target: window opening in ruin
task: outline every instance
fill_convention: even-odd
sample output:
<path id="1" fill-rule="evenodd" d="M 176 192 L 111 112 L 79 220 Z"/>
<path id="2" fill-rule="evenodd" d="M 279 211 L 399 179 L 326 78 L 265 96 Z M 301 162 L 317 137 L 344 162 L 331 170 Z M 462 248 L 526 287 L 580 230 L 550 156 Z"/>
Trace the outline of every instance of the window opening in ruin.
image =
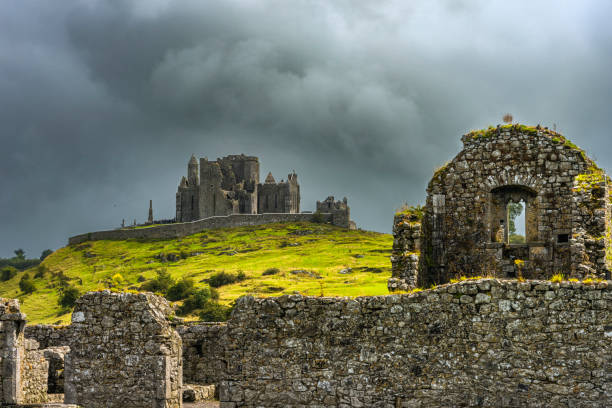
<path id="1" fill-rule="evenodd" d="M 557 242 L 560 243 L 568 243 L 569 241 L 569 234 L 558 234 L 557 238 Z"/>
<path id="2" fill-rule="evenodd" d="M 193 212 L 194 208 L 194 196 L 191 196 L 191 209 Z"/>
<path id="3" fill-rule="evenodd" d="M 511 244 L 521 244 L 526 243 L 526 221 L 525 223 L 526 206 L 525 202 L 522 198 L 519 202 L 509 201 L 507 205 L 508 233 L 508 242 Z"/>

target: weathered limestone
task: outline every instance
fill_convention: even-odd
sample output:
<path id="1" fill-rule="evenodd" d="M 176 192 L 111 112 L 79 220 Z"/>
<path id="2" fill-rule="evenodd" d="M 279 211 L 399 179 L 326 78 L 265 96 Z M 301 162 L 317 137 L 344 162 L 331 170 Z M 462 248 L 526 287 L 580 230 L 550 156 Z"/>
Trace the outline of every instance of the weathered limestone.
<path id="1" fill-rule="evenodd" d="M 25 343 L 23 331 L 26 323 L 26 316 L 20 310 L 19 301 L 15 299 L 8 299 L 0 298 L 0 366 L 1 393 L 0 404 L 19 404 L 23 402 L 24 398 L 22 387 L 22 367 L 25 356 Z"/>
<path id="2" fill-rule="evenodd" d="M 221 407 L 417 407 L 452 406 L 607 407 L 612 405 L 612 360 L 609 355 L 612 333 L 612 281 L 590 284 L 574 282 L 525 281 L 488 279 L 462 282 L 412 294 L 354 298 L 318 298 L 295 295 L 263 299 L 241 298 L 228 323 L 225 343 L 226 355 L 232 355 L 220 391 Z"/>
<path id="3" fill-rule="evenodd" d="M 210 384 L 218 385 L 223 378 L 223 373 L 226 372 L 228 365 L 233 356 L 225 354 L 225 343 L 227 327 L 225 323 L 200 323 L 195 325 L 177 327 L 177 330 L 182 339 L 183 349 L 183 379 L 184 383 L 205 385 Z"/>
<path id="4" fill-rule="evenodd" d="M 173 408 L 182 406 L 181 390 L 182 377 L 181 339 L 167 321 L 172 309 L 165 299 L 149 293 L 134 294 L 104 291 L 88 293 L 78 299 L 72 317 L 72 335 L 69 340 L 70 352 L 65 357 L 65 401 L 90 408 L 111 407 Z"/>
<path id="5" fill-rule="evenodd" d="M 400 254 L 395 254 L 393 281 L 388 282 L 390 289 L 416 286 L 426 287 L 464 276 L 522 277 L 528 279 L 548 279 L 559 272 L 567 277 L 609 279 L 612 260 L 612 246 L 610 240 L 612 229 L 612 202 L 609 178 L 585 153 L 559 134 L 547 129 L 517 125 L 507 125 L 463 135 L 464 148 L 452 161 L 436 171 L 427 188 L 427 199 L 422 219 L 419 241 L 421 246 L 418 267 L 407 273 Z M 526 232 L 525 243 L 509 243 L 508 203 L 522 201 L 527 205 L 524 213 Z M 399 234 L 411 234 L 404 224 L 393 232 Z M 396 240 L 404 240 L 402 236 L 396 235 Z"/>
<path id="6" fill-rule="evenodd" d="M 388 281 L 388 287 L 389 291 L 402 290 L 406 291 L 415 288 L 418 284 L 418 280 L 420 249 L 421 225 L 422 214 L 420 208 L 413 208 L 394 215 L 393 232 L 394 237 L 393 248 L 391 259 L 392 267 L 392 276 Z"/>

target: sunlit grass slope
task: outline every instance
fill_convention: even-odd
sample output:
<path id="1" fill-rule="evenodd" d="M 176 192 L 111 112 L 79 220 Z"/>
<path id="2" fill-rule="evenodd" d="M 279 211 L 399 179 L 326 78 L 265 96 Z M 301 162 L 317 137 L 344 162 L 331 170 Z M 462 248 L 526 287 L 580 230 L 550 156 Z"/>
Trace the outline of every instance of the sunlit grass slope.
<path id="1" fill-rule="evenodd" d="M 46 270 L 44 276 L 34 279 L 36 291 L 28 296 L 21 293 L 18 283 L 25 272 L 34 277 L 36 268 L 20 273 L 9 281 L 0 283 L 0 297 L 19 298 L 30 323 L 52 323 L 69 321 L 70 311 L 61 309 L 57 302 L 61 276 L 67 276 L 70 285 L 76 286 L 82 293 L 112 287 L 119 289 L 137 289 L 144 281 L 154 278 L 158 269 L 165 268 L 176 280 L 185 277 L 193 278 L 197 287 L 208 285 L 205 280 L 218 271 L 233 272 L 242 271 L 248 276 L 246 280 L 219 288 L 220 302 L 226 304 L 245 294 L 257 296 L 276 296 L 298 292 L 307 295 L 344 296 L 378 295 L 387 293 L 386 283 L 390 275 L 391 235 L 364 231 L 351 231 L 324 224 L 296 223 L 222 229 L 208 231 L 179 239 L 147 241 L 94 241 L 60 249 L 46 258 L 42 264 Z M 269 268 L 278 268 L 280 272 L 270 275 L 262 275 Z"/>

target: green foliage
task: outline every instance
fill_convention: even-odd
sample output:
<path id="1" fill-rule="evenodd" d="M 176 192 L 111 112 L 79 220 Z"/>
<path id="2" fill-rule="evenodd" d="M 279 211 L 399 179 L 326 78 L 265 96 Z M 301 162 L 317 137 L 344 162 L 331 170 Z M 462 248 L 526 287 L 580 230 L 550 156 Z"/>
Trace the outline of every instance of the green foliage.
<path id="1" fill-rule="evenodd" d="M 199 314 L 200 320 L 204 321 L 215 322 L 226 321 L 229 317 L 233 308 L 217 303 L 208 303 L 202 310 Z"/>
<path id="2" fill-rule="evenodd" d="M 40 258 L 40 261 L 42 261 L 47 257 L 53 253 L 53 251 L 49 249 L 45 249 L 47 250 L 42 251 Z"/>
<path id="3" fill-rule="evenodd" d="M 74 307 L 77 299 L 79 298 L 80 294 L 79 290 L 76 287 L 70 286 L 63 290 L 60 296 L 58 301 L 59 305 L 65 308 L 70 308 Z"/>
<path id="4" fill-rule="evenodd" d="M 19 286 L 21 291 L 27 294 L 33 293 L 36 289 L 35 285 L 34 284 L 31 280 L 30 274 L 25 273 L 19 282 Z"/>
<path id="5" fill-rule="evenodd" d="M 509 202 L 507 206 L 508 210 L 509 226 L 508 224 L 510 234 L 516 234 L 516 226 L 515 221 L 518 216 L 522 214 L 523 210 L 523 204 L 521 203 Z"/>
<path id="6" fill-rule="evenodd" d="M 182 315 L 186 315 L 191 313 L 197 310 L 201 310 L 205 308 L 212 303 L 217 303 L 219 296 L 218 292 L 212 288 L 205 287 L 197 290 L 193 290 L 185 300 L 178 310 L 178 314 Z"/>
<path id="7" fill-rule="evenodd" d="M 211 276 L 208 280 L 209 286 L 216 288 L 226 285 L 231 284 L 245 280 L 246 276 L 243 271 L 238 271 L 238 274 L 228 273 L 224 271 L 221 271 Z"/>
<path id="8" fill-rule="evenodd" d="M 264 276 L 275 275 L 281 272 L 280 271 L 278 268 L 268 268 L 261 274 Z"/>
<path id="9" fill-rule="evenodd" d="M 150 292 L 166 294 L 169 288 L 175 284 L 175 281 L 167 271 L 166 269 L 161 269 L 156 272 L 157 273 L 157 277 L 143 284 L 140 289 L 144 291 L 150 291 Z"/>
<path id="10" fill-rule="evenodd" d="M 509 243 L 512 244 L 521 244 L 526 242 L 525 238 L 523 235 L 517 234 L 510 234 L 509 237 Z"/>
<path id="11" fill-rule="evenodd" d="M 44 278 L 45 275 L 47 270 L 45 266 L 43 265 L 38 265 L 37 270 L 34 276 L 35 280 L 36 279 Z"/>
<path id="12" fill-rule="evenodd" d="M 414 206 L 409 206 L 405 203 L 396 211 L 395 215 L 404 215 L 408 216 L 409 220 L 414 222 L 415 221 L 421 221 L 424 215 L 424 207 L 420 205 Z"/>
<path id="13" fill-rule="evenodd" d="M 165 296 L 168 300 L 172 301 L 176 301 L 187 298 L 194 290 L 194 283 L 193 279 L 187 278 L 183 278 L 175 284 L 169 288 Z"/>
<path id="14" fill-rule="evenodd" d="M 18 271 L 15 267 L 11 266 L 7 266 L 1 269 L 0 280 L 5 281 L 7 281 L 11 279 L 15 276 L 17 275 Z"/>
<path id="15" fill-rule="evenodd" d="M 15 255 L 15 258 L 19 260 L 25 260 L 25 251 L 22 249 L 18 249 L 14 251 Z"/>

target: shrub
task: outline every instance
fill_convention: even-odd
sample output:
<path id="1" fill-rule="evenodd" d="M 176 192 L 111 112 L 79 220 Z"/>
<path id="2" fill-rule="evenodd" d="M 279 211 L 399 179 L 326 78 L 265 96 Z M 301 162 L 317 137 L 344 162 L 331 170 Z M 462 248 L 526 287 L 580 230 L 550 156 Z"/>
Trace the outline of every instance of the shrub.
<path id="1" fill-rule="evenodd" d="M 202 321 L 208 321 L 215 322 L 224 321 L 228 319 L 231 312 L 232 308 L 218 303 L 214 303 L 210 302 L 212 303 L 207 304 L 205 308 L 200 312 L 199 316 Z"/>
<path id="2" fill-rule="evenodd" d="M 36 289 L 35 285 L 33 283 L 30 278 L 29 274 L 24 274 L 19 283 L 19 288 L 20 286 L 21 291 L 27 294 L 33 293 Z"/>
<path id="3" fill-rule="evenodd" d="M 2 269 L 0 279 L 3 281 L 7 281 L 11 279 L 15 276 L 17 275 L 18 271 L 15 267 L 9 266 L 7 266 Z"/>
<path id="4" fill-rule="evenodd" d="M 37 267 L 37 271 L 35 275 L 34 276 L 35 279 L 44 278 L 46 272 L 46 268 L 44 265 L 40 265 Z"/>
<path id="5" fill-rule="evenodd" d="M 62 307 L 66 308 L 70 308 L 74 307 L 76 300 L 80 297 L 80 293 L 78 289 L 72 286 L 71 286 L 64 289 L 61 294 L 58 302 Z"/>
<path id="6" fill-rule="evenodd" d="M 122 275 L 120 273 L 116 273 L 116 274 L 112 276 L 112 282 L 114 286 L 118 286 L 124 283 L 124 279 Z"/>
<path id="7" fill-rule="evenodd" d="M 159 293 L 166 294 L 169 288 L 175 284 L 175 280 L 171 276 L 165 269 L 161 269 L 157 271 L 157 277 L 143 284 L 140 289 L 144 291 L 156 292 Z"/>
<path id="8" fill-rule="evenodd" d="M 209 285 L 215 288 L 241 281 L 245 280 L 246 276 L 243 271 L 238 271 L 238 274 L 227 273 L 222 271 L 212 275 L 208 280 Z"/>
<path id="9" fill-rule="evenodd" d="M 188 278 L 184 278 L 169 288 L 166 294 L 166 298 L 171 301 L 175 301 L 187 298 L 191 294 L 193 293 L 194 289 L 194 281 Z"/>
<path id="10" fill-rule="evenodd" d="M 273 275 L 280 273 L 280 270 L 277 268 L 267 268 L 262 274 L 262 276 Z"/>
<path id="11" fill-rule="evenodd" d="M 178 314 L 185 315 L 199 309 L 204 309 L 208 304 L 217 300 L 219 296 L 217 291 L 212 288 L 200 288 L 202 289 L 195 290 L 184 300 L 183 305 L 180 306 L 178 310 Z"/>

